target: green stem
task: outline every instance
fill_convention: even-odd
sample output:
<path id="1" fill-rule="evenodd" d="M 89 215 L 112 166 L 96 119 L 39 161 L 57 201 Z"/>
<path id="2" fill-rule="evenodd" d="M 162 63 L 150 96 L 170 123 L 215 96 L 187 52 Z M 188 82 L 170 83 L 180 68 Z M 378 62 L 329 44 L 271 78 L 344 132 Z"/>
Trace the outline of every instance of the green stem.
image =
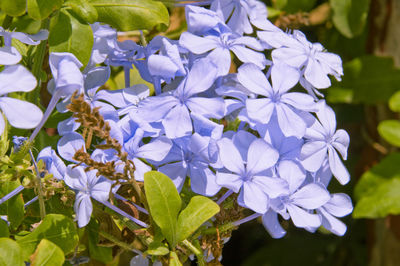
<path id="1" fill-rule="evenodd" d="M 34 59 L 32 70 L 32 74 L 34 75 L 38 82 L 38 86 L 37 87 L 32 94 L 32 97 L 31 102 L 33 102 L 37 105 L 41 104 L 40 103 L 40 98 L 41 76 L 41 72 L 46 52 L 47 43 L 47 39 L 42 41 L 40 41 L 42 42 L 38 45 Z M 48 18 L 44 20 L 43 19 L 41 27 L 43 29 L 47 29 L 48 31 L 50 24 L 50 19 Z"/>
<path id="2" fill-rule="evenodd" d="M 46 215 L 45 205 L 43 195 L 43 188 L 41 180 L 40 173 L 37 166 L 36 162 L 31 150 L 29 148 L 29 153 L 31 158 L 36 172 L 37 180 L 37 187 L 39 204 L 40 212 L 41 219 L 43 220 Z"/>
<path id="3" fill-rule="evenodd" d="M 6 31 L 11 25 L 13 20 L 13 17 L 8 15 L 6 15 L 3 21 L 2 26 Z"/>
<path id="4" fill-rule="evenodd" d="M 125 249 L 130 251 L 134 251 L 138 253 L 136 249 L 129 245 L 129 244 L 122 241 L 110 234 L 103 231 L 99 231 L 99 235 L 114 243 L 119 246 Z"/>
<path id="5" fill-rule="evenodd" d="M 186 239 L 182 241 L 183 244 L 196 255 L 197 259 L 197 262 L 199 266 L 205 266 L 205 263 L 201 249 L 200 250 L 196 247 L 190 242 Z"/>
<path id="6" fill-rule="evenodd" d="M 227 223 L 227 224 L 222 225 L 215 228 L 216 227 L 205 229 L 207 230 L 202 231 L 202 234 L 206 235 L 215 234 L 216 234 L 218 230 L 218 232 L 221 233 L 234 229 L 236 227 L 235 225 L 231 223 Z"/>

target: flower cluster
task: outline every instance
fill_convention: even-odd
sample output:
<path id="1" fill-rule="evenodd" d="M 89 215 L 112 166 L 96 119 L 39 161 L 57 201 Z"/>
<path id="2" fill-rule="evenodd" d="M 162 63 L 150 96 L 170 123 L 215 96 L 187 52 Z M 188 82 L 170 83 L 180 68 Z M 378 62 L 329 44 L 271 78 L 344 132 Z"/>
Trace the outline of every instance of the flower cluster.
<path id="1" fill-rule="evenodd" d="M 112 147 L 94 147 L 79 133 L 80 123 L 74 116 L 57 124 L 61 137 L 56 148 L 62 159 L 49 147 L 43 150 L 37 158 L 45 161 L 47 169 L 56 178 L 61 179 L 76 192 L 75 209 L 79 227 L 85 226 L 89 222 L 92 210 L 91 199 L 106 203 L 111 189 L 115 194 L 120 184 L 130 180 L 111 180 L 104 176 L 96 177 L 97 169 L 84 170 L 90 166 L 76 159 L 77 152 L 91 151 L 91 161 L 101 164 L 112 163 L 117 172 L 126 174 L 127 162 L 134 162 L 133 177 L 137 183 L 143 181 L 144 173 L 155 169 L 169 176 L 179 191 L 186 185 L 195 193 L 210 197 L 221 195 L 220 203 L 229 196 L 237 194 L 237 203 L 261 216 L 266 230 L 275 238 L 283 237 L 286 233 L 279 223 L 278 215 L 286 220 L 291 219 L 295 226 L 313 231 L 322 226 L 338 235 L 343 235 L 347 227 L 336 217 L 343 217 L 352 211 L 351 199 L 343 193 L 330 193 L 327 189 L 333 175 L 342 185 L 349 182 L 350 176 L 341 160 L 346 160 L 350 136 L 342 129 L 337 130 L 335 114 L 322 98 L 319 90 L 330 87 L 330 75 L 338 79 L 343 74 L 341 59 L 336 55 L 325 51 L 321 44 L 309 42 L 301 31 L 285 32 L 271 24 L 266 18 L 267 8 L 258 0 L 213 0 L 209 9 L 190 5 L 186 6 L 187 30 L 175 41 L 159 35 L 143 46 L 130 41 L 118 42 L 116 31 L 106 25 L 93 24 L 94 44 L 90 62 L 81 73 L 82 65 L 76 57 L 67 53 L 54 53 L 50 55 L 50 65 L 53 77 L 48 87 L 53 96 L 43 122 L 56 105 L 59 112 L 67 112 L 72 93 L 78 91 L 92 108 L 99 111 L 109 128 L 109 135 L 119 143 L 119 152 Z M 7 67 L 0 75 L 0 94 L 16 91 L 15 80 L 12 91 L 3 79 L 9 80 L 11 75 L 22 76 L 20 90 L 33 89 L 36 84 L 23 67 L 17 65 Z M 111 91 L 101 89 L 110 76 L 110 66 L 122 66 L 125 71 L 125 89 Z M 9 97 L 1 97 L 0 107 L 13 126 L 29 125 L 24 119 L 15 117 L 18 112 L 11 112 L 8 106 L 16 106 Z M 128 72 L 133 66 L 138 69 L 143 79 L 153 84 L 154 94 L 143 84 L 131 85 Z M 240 65 L 235 72 L 232 67 L 233 61 Z M 11 46 L 3 50 L 16 53 Z M 37 125 L 36 119 L 29 127 Z"/>

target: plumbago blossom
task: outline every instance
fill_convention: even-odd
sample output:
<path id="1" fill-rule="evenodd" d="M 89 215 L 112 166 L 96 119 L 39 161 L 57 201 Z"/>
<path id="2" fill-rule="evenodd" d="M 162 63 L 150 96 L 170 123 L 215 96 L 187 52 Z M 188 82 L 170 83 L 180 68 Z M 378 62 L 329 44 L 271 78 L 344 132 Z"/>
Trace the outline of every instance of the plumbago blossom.
<path id="1" fill-rule="evenodd" d="M 336 119 L 332 109 L 316 96 L 313 89 L 327 88 L 330 74 L 339 79 L 342 73 L 340 58 L 323 50 L 320 45 L 309 43 L 300 32 L 285 33 L 260 16 L 265 11 L 253 12 L 251 8 L 253 2 L 214 1 L 210 10 L 195 6 L 185 7 L 189 31 L 182 34 L 178 43 L 159 36 L 144 47 L 133 43 L 120 44 L 108 26 L 96 25 L 93 64 L 82 73 L 77 70 L 74 75 L 65 79 L 66 84 L 79 84 L 74 88 L 82 91 L 92 107 L 100 107 L 101 112 L 112 128 L 111 135 L 116 139 L 135 166 L 135 179 L 142 182 L 144 173 L 153 168 L 169 176 L 180 192 L 189 178 L 192 192 L 206 196 L 213 196 L 223 189 L 228 190 L 219 202 L 238 192 L 237 203 L 262 217 L 266 230 L 275 238 L 283 237 L 285 230 L 280 226 L 278 216 L 292 220 L 295 226 L 314 232 L 321 225 L 339 236 L 345 233 L 345 226 L 335 217 L 341 217 L 351 212 L 352 206 L 350 198 L 344 194 L 329 194 L 328 187 L 332 173 L 342 185 L 348 182 L 349 175 L 340 157 L 346 160 L 349 141 L 348 134 L 343 130 L 336 130 Z M 97 66 L 98 62 L 130 68 L 136 65 L 145 80 L 153 83 L 156 90 L 155 96 L 145 93 L 146 87 L 139 89 L 126 81 L 126 88 L 114 92 L 97 89 L 107 80 L 96 77 L 109 75 L 105 67 Z M 79 128 L 72 118 L 61 123 L 59 130 L 64 135 L 58 145 L 58 152 L 66 160 L 75 163 L 73 156 L 78 149 L 87 150 L 83 137 L 76 132 Z M 93 158 L 101 163 L 114 162 L 117 171 L 123 173 L 125 165 L 113 149 L 103 150 L 96 149 L 93 153 Z M 46 151 L 47 169 L 56 176 L 69 176 L 64 167 L 54 165 L 58 160 L 52 152 Z M 223 126 L 218 124 L 218 119 L 234 120 L 239 118 L 241 130 L 223 132 Z M 89 202 L 79 195 L 77 204 L 86 210 L 77 209 L 79 217 L 86 213 L 85 220 L 79 224 L 84 225 L 91 210 Z M 244 63 L 238 69 L 237 73 L 228 74 L 231 63 L 231 53 Z M 52 63 L 56 84 L 64 65 Z M 237 19 L 232 17 L 227 21 L 226 12 L 247 19 L 242 25 L 232 23 Z M 251 24 L 259 28 L 258 38 L 242 35 L 251 32 Z M 266 47 L 272 50 L 272 61 L 268 63 L 263 52 Z M 66 60 L 74 66 L 81 66 L 72 57 Z M 285 56 L 285 51 L 289 51 L 292 57 Z"/>
<path id="2" fill-rule="evenodd" d="M 94 43 L 90 61 L 86 67 L 71 53 L 50 53 L 49 64 L 53 78 L 47 84 L 52 97 L 44 116 L 32 105 L 6 96 L 12 91 L 31 91 L 36 85 L 34 77 L 21 65 L 7 65 L 0 74 L 0 108 L 12 126 L 30 128 L 36 127 L 29 140 L 33 140 L 55 108 L 67 116 L 74 91 L 80 94 L 89 107 L 82 116 L 88 116 L 92 109 L 97 110 L 108 131 L 102 136 L 92 136 L 97 128 L 89 128 L 75 115 L 59 122 L 57 129 L 60 136 L 56 150 L 46 146 L 36 158 L 44 162 L 47 171 L 74 191 L 76 195 L 74 208 L 79 228 L 89 224 L 93 210 L 92 199 L 97 201 L 143 227 L 147 226 L 149 211 L 138 192 L 132 203 L 147 219 L 144 223 L 110 204 L 112 194 L 120 200 L 128 201 L 117 193 L 135 184 L 139 190 L 147 171 L 156 170 L 167 175 L 179 191 L 186 195 L 188 191 L 208 197 L 220 204 L 229 197 L 240 206 L 255 213 L 243 219 L 232 222 L 235 226 L 260 216 L 266 229 L 274 239 L 283 237 L 287 232 L 280 224 L 280 219 L 291 220 L 294 226 L 313 232 L 322 226 L 336 235 L 344 235 L 347 226 L 338 219 L 352 212 L 351 198 L 344 193 L 329 193 L 329 186 L 333 176 L 343 185 L 349 182 L 350 175 L 342 161 L 347 159 L 349 136 L 343 129 L 336 129 L 336 116 L 318 90 L 330 87 L 330 75 L 339 80 L 343 73 L 340 57 L 324 50 L 321 44 L 309 42 L 300 31 L 284 32 L 266 19 L 266 6 L 257 0 L 214 0 L 209 9 L 197 6 L 186 6 L 187 31 L 177 41 L 159 36 L 142 46 L 131 41 L 118 42 L 116 31 L 107 25 L 93 24 Z M 111 67 L 122 67 L 125 74 L 125 88 L 110 91 L 104 87 L 111 74 Z M 154 95 L 146 85 L 130 80 L 129 69 L 136 67 L 142 78 L 153 85 Z M 233 59 L 240 64 L 236 72 L 230 73 Z M 4 128 L 5 122 L 0 115 L 0 133 Z M 88 155 L 81 160 L 77 153 Z M 212 219 L 206 226 L 214 226 Z M 22 113 L 31 113 L 28 118 Z"/>

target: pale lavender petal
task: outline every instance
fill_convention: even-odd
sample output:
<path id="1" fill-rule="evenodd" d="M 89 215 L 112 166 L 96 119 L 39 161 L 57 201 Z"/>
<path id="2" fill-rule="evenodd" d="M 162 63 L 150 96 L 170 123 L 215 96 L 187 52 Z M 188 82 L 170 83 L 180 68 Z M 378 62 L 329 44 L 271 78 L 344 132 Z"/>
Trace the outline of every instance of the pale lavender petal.
<path id="1" fill-rule="evenodd" d="M 306 124 L 299 114 L 295 113 L 290 107 L 284 104 L 277 104 L 276 106 L 276 110 L 278 121 L 279 126 L 286 137 L 293 136 L 298 137 L 296 138 L 301 138 L 304 136 L 306 129 Z"/>
<path id="2" fill-rule="evenodd" d="M 305 169 L 312 172 L 316 172 L 322 165 L 323 161 L 326 159 L 327 155 L 327 150 L 328 150 L 325 142 L 323 141 L 311 141 L 313 142 L 308 142 L 304 144 L 302 148 L 300 157 L 301 163 Z"/>
<path id="3" fill-rule="evenodd" d="M 332 173 L 341 184 L 343 185 L 347 184 L 350 180 L 350 175 L 348 171 L 339 157 L 339 156 L 332 146 L 328 148 L 329 165 L 331 169 Z"/>
<path id="4" fill-rule="evenodd" d="M 142 146 L 136 151 L 135 156 L 156 161 L 160 161 L 164 159 L 171 149 L 172 145 L 172 144 L 171 140 L 165 137 L 160 137 L 156 139 L 155 139 L 149 143 Z"/>
<path id="5" fill-rule="evenodd" d="M 0 72 L 0 96 L 12 92 L 21 91 L 25 92 L 32 91 L 36 87 L 37 83 L 35 78 L 26 68 L 21 65 L 14 65 L 10 66 L 6 66 L 2 72 Z"/>
<path id="6" fill-rule="evenodd" d="M 252 142 L 249 148 L 247 159 L 247 164 L 246 169 L 248 174 L 254 175 L 263 171 L 275 165 L 279 157 L 279 153 L 266 142 L 262 139 L 257 139 Z"/>
<path id="7" fill-rule="evenodd" d="M 230 50 L 236 55 L 238 59 L 244 63 L 252 63 L 256 65 L 260 68 L 263 69 L 265 66 L 267 62 L 266 58 L 265 58 L 264 54 L 260 53 L 239 45 L 235 45 L 235 46 L 230 47 Z"/>
<path id="8" fill-rule="evenodd" d="M 269 233 L 271 237 L 276 239 L 281 238 L 286 234 L 286 232 L 279 223 L 277 213 L 270 209 L 262 216 L 262 218 L 263 224 L 265 228 Z"/>
<path id="9" fill-rule="evenodd" d="M 190 110 L 192 112 L 196 114 L 201 115 L 207 118 L 214 118 L 219 119 L 223 117 L 224 116 L 225 106 L 224 100 L 221 98 L 214 98 L 194 97 L 190 97 L 185 103 Z"/>
<path id="10" fill-rule="evenodd" d="M 238 204 L 242 206 L 246 207 L 254 211 L 255 212 L 263 214 L 268 210 L 269 200 L 268 196 L 255 184 L 251 182 L 245 182 L 244 181 L 243 186 L 238 199 Z"/>
<path id="11" fill-rule="evenodd" d="M 304 75 L 307 81 L 311 83 L 315 88 L 327 88 L 331 86 L 331 83 L 329 77 L 328 77 L 326 72 L 323 70 L 323 66 L 319 62 L 314 59 L 310 58 L 305 69 Z"/>
<path id="12" fill-rule="evenodd" d="M 328 191 L 321 185 L 315 183 L 311 183 L 301 188 L 296 192 L 290 196 L 290 198 L 293 202 L 293 204 L 295 204 L 306 209 L 315 209 L 320 207 L 329 201 L 330 197 L 330 195 Z"/>
<path id="13" fill-rule="evenodd" d="M 191 165 L 190 168 L 191 187 L 193 191 L 193 192 L 206 196 L 214 196 L 221 188 L 221 186 L 217 184 L 216 179 L 216 175 L 208 168 L 200 167 L 197 165 Z"/>
<path id="14" fill-rule="evenodd" d="M 195 94 L 205 91 L 211 87 L 215 80 L 218 70 L 215 64 L 208 59 L 204 58 L 197 61 L 192 67 L 187 77 L 185 85 L 183 89 L 184 90 L 184 94 L 187 98 Z"/>
<path id="15" fill-rule="evenodd" d="M 300 110 L 311 112 L 317 111 L 317 109 L 315 105 L 314 98 L 308 94 L 296 92 L 290 92 L 292 93 L 287 93 L 281 96 L 281 102 L 288 104 Z"/>
<path id="16" fill-rule="evenodd" d="M 213 39 L 200 37 L 188 32 L 183 32 L 180 37 L 179 44 L 195 54 L 202 54 L 207 52 L 213 49 L 218 47 L 220 45 Z"/>
<path id="17" fill-rule="evenodd" d="M 262 72 L 256 65 L 252 64 L 245 64 L 240 67 L 239 66 L 237 77 L 238 81 L 245 87 L 252 92 L 258 94 L 258 95 L 269 96 L 272 94 L 272 90 L 271 86 L 266 77 Z"/>
<path id="18" fill-rule="evenodd" d="M 225 187 L 235 192 L 236 193 L 238 193 L 243 184 L 243 181 L 239 175 L 235 174 L 226 173 L 222 172 L 217 172 L 216 177 L 216 183 L 221 186 Z"/>
<path id="19" fill-rule="evenodd" d="M 247 99 L 246 101 L 246 105 L 247 113 L 249 117 L 257 122 L 262 123 L 268 123 L 273 113 L 275 108 L 275 104 L 268 98 L 261 98 L 259 99 Z"/>
<path id="20" fill-rule="evenodd" d="M 287 209 L 293 222 L 296 227 L 304 228 L 307 227 L 311 227 L 315 228 L 320 226 L 321 224 L 321 217 L 317 214 L 313 214 L 306 211 L 292 204 L 288 204 L 290 205 L 287 205 Z"/>
<path id="21" fill-rule="evenodd" d="M 165 117 L 171 109 L 179 103 L 178 99 L 172 96 L 166 95 L 168 96 L 158 96 L 150 97 L 140 102 L 138 112 L 138 116 L 142 117 L 145 121 L 152 122 L 158 121 Z"/>
<path id="22" fill-rule="evenodd" d="M 57 144 L 57 148 L 58 152 L 62 158 L 69 161 L 74 162 L 73 158 L 77 150 L 81 149 L 83 146 L 83 150 L 86 151 L 85 146 L 85 142 L 82 136 L 79 134 L 75 132 L 70 132 L 62 137 L 58 142 Z"/>
<path id="23" fill-rule="evenodd" d="M 36 127 L 42 119 L 43 115 L 42 111 L 35 105 L 29 102 L 24 101 L 17 99 L 6 97 L 0 97 L 0 108 L 6 117 L 9 122 L 12 126 L 17 128 L 28 129 Z"/>
<path id="24" fill-rule="evenodd" d="M 275 92 L 279 92 L 281 94 L 285 93 L 290 89 L 296 85 L 300 78 L 300 73 L 298 69 L 289 66 L 283 63 L 276 63 L 272 66 L 271 71 L 272 87 Z"/>
<path id="25" fill-rule="evenodd" d="M 78 222 L 78 227 L 81 227 L 80 228 L 85 226 L 89 223 L 91 215 L 93 208 L 92 203 L 90 199 L 90 196 L 81 192 L 79 192 L 76 198 L 74 206 L 74 209 L 76 213 L 76 218 Z"/>
<path id="26" fill-rule="evenodd" d="M 221 161 L 225 168 L 234 173 L 240 174 L 244 174 L 245 170 L 242 158 L 239 152 L 232 142 L 232 140 L 225 138 L 223 138 L 217 142 L 218 147 Z"/>
<path id="27" fill-rule="evenodd" d="M 339 236 L 343 236 L 345 233 L 347 229 L 346 225 L 338 219 L 334 217 L 323 209 L 324 208 L 322 208 L 317 211 L 321 216 L 322 218 L 322 226 L 326 228 L 326 229 Z"/>
<path id="28" fill-rule="evenodd" d="M 189 112 L 186 106 L 182 104 L 178 104 L 169 112 L 163 120 L 162 123 L 164 127 L 166 136 L 172 139 L 190 135 L 192 132 L 192 124 Z"/>
<path id="29" fill-rule="evenodd" d="M 351 199 L 347 194 L 341 193 L 336 193 L 331 195 L 331 199 L 322 207 L 325 209 L 331 214 L 337 217 L 342 217 L 347 215 L 351 213 L 353 209 L 353 207 Z"/>
<path id="30" fill-rule="evenodd" d="M 284 180 L 279 178 L 264 176 L 254 176 L 252 180 L 252 183 L 256 184 L 261 190 L 269 196 L 269 197 L 274 198 L 279 197 L 277 196 L 288 194 L 288 183 Z"/>
<path id="31" fill-rule="evenodd" d="M 178 162 L 170 164 L 169 164 L 162 166 L 158 169 L 158 171 L 163 173 L 169 177 L 173 182 L 179 191 L 181 190 L 185 181 L 188 169 L 186 165 L 185 166 L 183 162 Z"/>
<path id="32" fill-rule="evenodd" d="M 336 148 L 342 156 L 345 161 L 347 158 L 347 150 L 349 145 L 350 139 L 350 138 L 348 134 L 345 130 L 340 129 L 336 131 L 332 138 L 332 146 Z"/>
<path id="33" fill-rule="evenodd" d="M 285 160 L 281 161 L 280 160 L 278 167 L 278 171 L 279 177 L 287 181 L 289 188 L 290 193 L 292 193 L 298 189 L 304 181 L 306 177 L 306 173 L 305 172 L 298 164 L 293 161 Z"/>

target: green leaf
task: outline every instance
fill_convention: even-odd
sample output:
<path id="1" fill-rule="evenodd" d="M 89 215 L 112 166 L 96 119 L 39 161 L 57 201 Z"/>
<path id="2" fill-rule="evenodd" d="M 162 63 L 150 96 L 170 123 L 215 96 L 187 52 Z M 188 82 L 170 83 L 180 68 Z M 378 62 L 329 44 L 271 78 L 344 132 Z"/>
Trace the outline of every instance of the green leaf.
<path id="1" fill-rule="evenodd" d="M 362 175 L 360 180 L 355 187 L 354 195 L 358 202 L 355 207 L 353 213 L 353 218 L 379 218 L 384 217 L 390 214 L 400 214 L 400 153 L 393 153 L 384 158 L 381 162 Z"/>
<path id="2" fill-rule="evenodd" d="M 379 133 L 386 141 L 395 146 L 400 147 L 400 121 L 396 120 L 387 120 L 380 122 L 378 126 L 378 131 Z"/>
<path id="3" fill-rule="evenodd" d="M 337 30 L 341 33 L 348 38 L 352 38 L 362 33 L 366 23 L 369 9 L 370 0 L 330 0 L 330 4 L 333 10 L 333 22 Z"/>
<path id="4" fill-rule="evenodd" d="M 1 10 L 10 16 L 20 16 L 25 13 L 26 5 L 26 0 L 1 0 L 0 5 Z"/>
<path id="5" fill-rule="evenodd" d="M 178 256 L 175 252 L 171 251 L 170 256 L 169 262 L 169 266 L 182 266 L 182 263 L 180 261 Z"/>
<path id="6" fill-rule="evenodd" d="M 187 238 L 205 222 L 219 212 L 220 210 L 219 206 L 213 201 L 203 196 L 194 196 L 190 201 L 187 207 L 179 214 L 178 221 L 178 234 L 177 241 L 180 242 Z"/>
<path id="7" fill-rule="evenodd" d="M 156 224 L 160 227 L 163 234 L 171 246 L 171 247 L 175 247 L 177 240 L 177 219 L 179 211 L 180 211 L 182 202 L 178 192 L 174 184 L 170 178 L 162 173 L 155 171 L 151 171 L 144 174 L 144 187 L 151 215 Z"/>
<path id="8" fill-rule="evenodd" d="M 33 232 L 28 235 L 21 238 L 17 241 L 20 245 L 24 247 L 23 252 L 23 258 L 26 259 L 33 253 L 37 245 L 41 240 L 45 238 L 51 241 L 61 248 L 65 255 L 73 251 L 79 240 L 76 227 L 74 222 L 69 218 L 63 215 L 57 214 L 48 214 L 42 221 L 42 222 Z"/>
<path id="9" fill-rule="evenodd" d="M 0 238 L 0 266 L 21 266 L 25 265 L 22 256 L 22 250 L 20 246 L 17 242 L 8 238 Z"/>
<path id="10" fill-rule="evenodd" d="M 46 18 L 54 11 L 60 9 L 63 3 L 63 0 L 27 0 L 27 10 L 30 17 L 37 20 L 42 20 Z"/>
<path id="11" fill-rule="evenodd" d="M 120 31 L 142 30 L 155 28 L 154 27 L 159 24 L 164 24 L 166 27 L 169 23 L 169 17 L 167 8 L 160 2 L 148 0 L 89 0 L 89 3 L 93 5 L 97 9 L 98 15 L 98 21 L 108 24 Z"/>
<path id="12" fill-rule="evenodd" d="M 153 241 L 148 247 L 148 251 L 147 249 L 145 253 L 151 255 L 161 256 L 165 255 L 169 253 L 169 251 L 168 247 L 164 246 L 166 245 L 160 242 Z"/>
<path id="13" fill-rule="evenodd" d="M 42 239 L 39 244 L 35 252 L 31 257 L 32 266 L 45 266 L 49 265 L 54 266 L 63 265 L 63 264 L 65 260 L 63 251 L 55 244 L 52 242 L 46 239 Z"/>
<path id="14" fill-rule="evenodd" d="M 393 93 L 400 90 L 400 70 L 394 67 L 393 59 L 388 57 L 368 56 L 364 56 L 355 59 L 345 64 L 344 65 L 344 72 L 343 81 L 339 83 L 335 82 L 332 88 L 339 88 L 349 90 L 353 90 L 353 103 L 363 103 L 367 104 L 386 103 Z"/>
<path id="15" fill-rule="evenodd" d="M 84 21 L 92 24 L 93 23 L 97 21 L 98 17 L 98 15 L 97 11 L 92 5 L 88 3 L 88 0 L 66 0 L 65 5 L 69 6 L 72 10 L 77 16 L 78 17 Z"/>
<path id="16" fill-rule="evenodd" d="M 90 257 L 98 261 L 102 262 L 106 264 L 112 261 L 113 260 L 112 249 L 113 248 L 107 247 L 98 246 L 99 238 L 99 226 L 98 222 L 94 219 L 91 219 L 87 227 L 86 228 L 88 231 L 89 251 Z"/>
<path id="17" fill-rule="evenodd" d="M 7 218 L 11 225 L 11 227 L 16 229 L 21 223 L 24 217 L 24 203 L 21 194 L 18 194 L 0 205 L 0 213 L 8 216 Z M 12 181 L 2 182 L 0 185 L 0 198 L 1 198 L 8 194 L 21 185 L 22 184 L 18 181 Z"/>
<path id="18" fill-rule="evenodd" d="M 15 31 L 23 32 L 26 33 L 31 34 L 35 34 L 40 30 L 41 26 L 41 21 L 35 20 L 31 18 L 26 14 L 26 15 L 19 17 L 14 18 L 14 19 L 10 28 L 15 29 Z"/>
<path id="19" fill-rule="evenodd" d="M 400 112 L 400 91 L 399 91 L 395 93 L 394 93 L 390 99 L 389 100 L 389 105 L 390 109 L 394 112 Z"/>
<path id="20" fill-rule="evenodd" d="M 50 32 L 48 41 L 50 46 L 49 51 L 51 52 L 69 52 L 75 55 L 81 63 L 85 66 L 89 61 L 93 44 L 93 35 L 92 30 L 89 24 L 81 22 L 81 21 L 67 11 L 61 11 L 58 15 L 51 19 Z"/>
<path id="21" fill-rule="evenodd" d="M 275 0 L 274 3 L 274 7 L 280 10 L 281 10 L 285 11 L 289 13 L 295 13 L 301 11 L 307 11 L 311 10 L 314 6 L 316 2 L 316 0 Z"/>
<path id="22" fill-rule="evenodd" d="M 9 229 L 7 223 L 7 222 L 2 219 L 0 219 L 0 237 L 9 237 L 10 233 L 9 235 Z"/>

